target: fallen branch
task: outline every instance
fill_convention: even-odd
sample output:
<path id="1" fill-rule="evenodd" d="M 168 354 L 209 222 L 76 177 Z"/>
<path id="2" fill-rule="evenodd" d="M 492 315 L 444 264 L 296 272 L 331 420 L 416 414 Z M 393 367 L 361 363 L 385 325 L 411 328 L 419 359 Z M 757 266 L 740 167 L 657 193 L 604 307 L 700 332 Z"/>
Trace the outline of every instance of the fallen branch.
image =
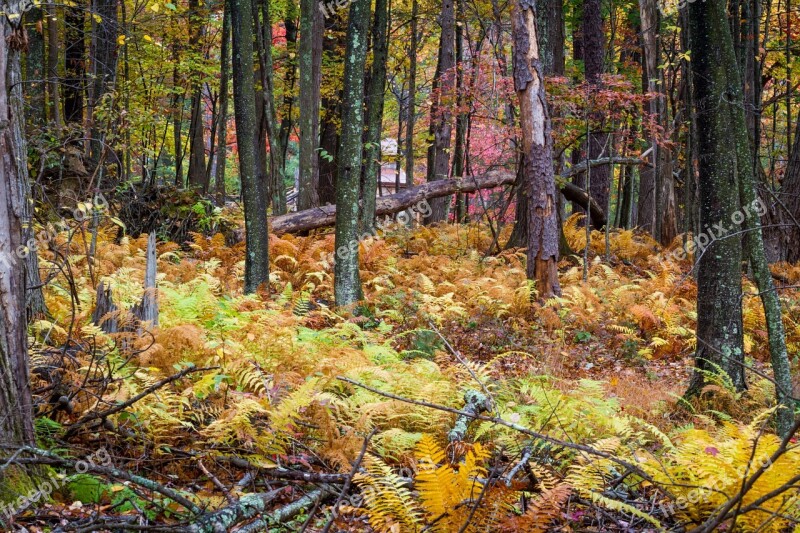
<path id="1" fill-rule="evenodd" d="M 331 496 L 336 492 L 334 488 L 328 485 L 324 485 L 310 492 L 301 498 L 271 512 L 268 520 L 259 519 L 251 523 L 236 530 L 236 533 L 255 533 L 269 530 L 271 524 L 280 524 L 288 522 L 298 515 L 305 509 L 314 505 Z"/>
<path id="2" fill-rule="evenodd" d="M 584 445 L 557 439 L 548 435 L 536 432 L 518 424 L 509 422 L 499 417 L 477 414 L 421 400 L 415 400 L 379 390 L 364 384 L 343 376 L 337 376 L 338 380 L 354 385 L 384 397 L 411 404 L 417 405 L 479 420 L 489 422 L 509 428 L 531 437 L 563 447 L 609 460 L 633 471 L 643 479 L 656 486 L 660 486 L 652 477 L 640 468 L 609 453 Z M 675 496 L 661 487 L 661 491 L 668 497 L 674 501 Z"/>
<path id="3" fill-rule="evenodd" d="M 465 407 L 463 408 L 464 414 L 458 416 L 453 428 L 448 434 L 448 440 L 451 442 L 463 441 L 466 435 L 470 422 L 482 413 L 492 410 L 492 402 L 490 398 L 484 394 L 474 389 L 469 389 L 464 394 Z"/>
<path id="4" fill-rule="evenodd" d="M 235 504 L 209 514 L 200 516 L 188 529 L 191 533 L 214 533 L 222 531 L 227 531 L 236 524 L 254 517 L 266 511 L 269 504 L 277 498 L 285 488 L 279 488 L 266 493 L 256 493 L 243 495 Z"/>
<path id="5" fill-rule="evenodd" d="M 273 479 L 296 481 L 300 481 L 311 483 L 342 484 L 345 483 L 348 477 L 346 474 L 331 474 L 325 473 L 307 472 L 282 468 L 265 468 L 257 466 L 242 458 L 231 456 L 215 456 L 214 460 L 231 464 L 239 468 L 256 470 L 260 476 L 267 477 Z"/>
<path id="6" fill-rule="evenodd" d="M 65 439 L 74 435 L 79 428 L 94 420 L 103 419 L 122 411 L 152 393 L 166 385 L 184 377 L 189 374 L 196 372 L 200 372 L 220 368 L 218 367 L 208 367 L 198 368 L 191 364 L 179 372 L 161 380 L 147 388 L 137 395 L 105 411 L 99 413 L 93 412 L 87 414 L 70 426 L 65 435 Z"/>
<path id="7" fill-rule="evenodd" d="M 425 183 L 394 194 L 376 198 L 376 216 L 385 216 L 400 212 L 423 201 L 459 193 L 469 193 L 479 190 L 514 184 L 516 178 L 515 174 L 502 171 L 494 171 L 461 179 L 446 179 Z M 593 224 L 606 223 L 606 216 L 604 208 L 598 204 L 582 189 L 566 181 L 574 176 L 586 171 L 587 167 L 601 166 L 611 163 L 626 165 L 648 165 L 647 161 L 633 157 L 616 157 L 593 160 L 575 165 L 561 174 L 559 186 L 565 198 L 580 205 L 585 209 L 590 205 Z M 274 217 L 270 219 L 270 231 L 275 234 L 296 233 L 331 226 L 335 223 L 336 205 L 327 205 Z"/>
<path id="8" fill-rule="evenodd" d="M 370 441 L 377 431 L 377 428 L 373 428 L 369 435 L 365 438 L 360 452 L 347 479 L 338 496 L 333 506 L 331 514 L 321 533 L 328 533 L 336 517 L 338 511 L 338 507 L 345 496 L 346 496 L 350 489 L 352 481 L 359 469 L 366 453 Z"/>

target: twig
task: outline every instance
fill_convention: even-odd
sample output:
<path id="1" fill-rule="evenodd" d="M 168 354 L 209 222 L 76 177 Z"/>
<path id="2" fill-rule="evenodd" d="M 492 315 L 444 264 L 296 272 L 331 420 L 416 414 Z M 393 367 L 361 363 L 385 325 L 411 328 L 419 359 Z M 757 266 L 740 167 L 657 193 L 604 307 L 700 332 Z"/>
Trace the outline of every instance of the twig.
<path id="1" fill-rule="evenodd" d="M 203 464 L 201 460 L 198 460 L 197 463 L 199 468 L 212 482 L 224 495 L 226 499 L 230 505 L 234 505 L 236 501 L 232 496 L 229 491 L 214 474 L 209 471 Z"/>
<path id="2" fill-rule="evenodd" d="M 358 471 L 366 453 L 370 441 L 377 431 L 377 428 L 373 428 L 369 435 L 365 438 L 360 452 L 344 484 L 332 508 L 331 515 L 320 533 L 328 533 L 338 513 L 338 506 L 346 495 L 350 488 L 354 477 Z"/>

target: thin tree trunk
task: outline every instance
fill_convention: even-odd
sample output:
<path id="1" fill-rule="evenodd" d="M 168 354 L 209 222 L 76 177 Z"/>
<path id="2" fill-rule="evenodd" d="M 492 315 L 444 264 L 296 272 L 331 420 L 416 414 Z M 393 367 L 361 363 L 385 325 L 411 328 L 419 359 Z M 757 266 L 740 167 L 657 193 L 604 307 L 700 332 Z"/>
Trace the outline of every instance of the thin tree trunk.
<path id="1" fill-rule="evenodd" d="M 45 57 L 43 15 L 43 9 L 35 7 L 25 14 L 24 19 L 28 37 L 28 50 L 26 56 L 26 70 L 25 74 L 26 86 L 26 94 L 30 111 L 27 115 L 29 123 L 40 127 L 46 123 L 47 119 L 45 100 Z"/>
<path id="2" fill-rule="evenodd" d="M 374 18 L 372 28 L 373 55 L 370 78 L 366 96 L 367 101 L 366 138 L 367 142 L 364 153 L 364 171 L 362 175 L 362 207 L 360 215 L 360 222 L 361 230 L 367 232 L 374 231 L 375 211 L 375 205 L 378 184 L 381 174 L 381 147 L 380 147 L 386 78 L 386 65 L 388 54 L 388 0 L 376 0 Z"/>
<path id="3" fill-rule="evenodd" d="M 61 49 L 59 39 L 57 11 L 54 2 L 51 0 L 47 2 L 47 57 L 48 61 L 47 68 L 48 88 L 50 117 L 54 124 L 56 129 L 60 129 L 63 125 L 61 109 L 61 101 L 59 89 L 59 53 Z"/>
<path id="4" fill-rule="evenodd" d="M 319 205 L 319 155 L 317 151 L 319 143 L 319 123 L 322 49 L 322 38 L 324 31 L 324 22 L 316 0 L 301 0 L 300 13 L 299 72 L 300 77 L 299 98 L 300 123 L 299 172 L 298 210 L 308 209 Z"/>
<path id="5" fill-rule="evenodd" d="M 84 105 L 84 93 L 86 50 L 84 26 L 86 9 L 84 5 L 78 4 L 77 5 L 65 7 L 65 77 L 63 89 L 64 93 L 64 114 L 66 122 L 81 124 L 83 119 Z"/>
<path id="6" fill-rule="evenodd" d="M 232 63 L 234 94 L 234 103 L 240 178 L 244 211 L 246 235 L 245 276 L 244 289 L 246 293 L 252 293 L 269 282 L 268 228 L 266 212 L 267 198 L 263 182 L 259 177 L 256 158 L 256 145 L 257 137 L 255 101 L 256 96 L 253 75 L 253 33 L 252 6 L 250 0 L 231 0 L 231 24 L 233 43 L 232 47 L 233 57 Z"/>
<path id="7" fill-rule="evenodd" d="M 601 89 L 601 76 L 604 71 L 604 35 L 602 13 L 600 0 L 583 0 L 583 17 L 584 61 L 586 81 L 593 92 Z M 609 151 L 608 140 L 608 134 L 602 131 L 603 114 L 594 109 L 592 120 L 594 124 L 587 141 L 588 159 L 595 159 L 608 156 Z M 592 169 L 592 175 L 590 191 L 593 198 L 602 206 L 607 206 L 612 178 L 608 166 L 602 166 Z"/>
<path id="8" fill-rule="evenodd" d="M 95 26 L 94 46 L 92 66 L 93 84 L 92 98 L 89 108 L 89 112 L 91 119 L 91 157 L 93 162 L 98 163 L 104 148 L 105 128 L 97 124 L 94 117 L 95 110 L 102 102 L 104 96 L 113 90 L 116 79 L 119 24 L 118 17 L 118 0 L 94 0 L 98 15 L 100 19 Z"/>
<path id="9" fill-rule="evenodd" d="M 231 37 L 230 18 L 230 0 L 224 0 L 224 6 L 221 49 L 220 54 L 220 79 L 217 144 L 216 148 L 215 193 L 216 202 L 219 207 L 225 204 L 225 180 L 227 149 L 227 131 L 229 96 L 228 98 L 230 75 L 230 41 Z"/>
<path id="10" fill-rule="evenodd" d="M 254 4 L 260 6 L 261 13 L 255 12 L 257 26 L 260 30 L 256 34 L 262 86 L 261 102 L 263 106 L 261 115 L 262 141 L 265 134 L 269 144 L 269 155 L 268 192 L 274 214 L 284 214 L 286 210 L 286 194 L 284 180 L 284 149 L 281 145 L 280 131 L 275 107 L 274 90 L 274 77 L 272 55 L 272 35 L 271 18 L 269 2 L 265 0 L 255 0 Z M 266 168 L 266 161 L 261 161 L 262 168 Z"/>
<path id="11" fill-rule="evenodd" d="M 335 247 L 337 254 L 334 275 L 335 302 L 337 306 L 351 306 L 361 299 L 362 295 L 359 271 L 358 236 L 359 207 L 358 203 L 363 149 L 362 137 L 364 122 L 363 104 L 364 100 L 364 73 L 367 49 L 367 36 L 370 14 L 370 0 L 355 0 L 350 8 L 346 47 L 342 113 L 342 135 L 339 153 L 339 171 L 336 194 L 337 202 L 335 238 Z"/>
<path id="12" fill-rule="evenodd" d="M 415 122 L 416 106 L 416 82 L 417 60 L 417 34 L 418 0 L 412 0 L 412 8 L 410 26 L 410 33 L 411 37 L 409 45 L 409 82 L 407 112 L 406 123 L 406 158 L 405 162 L 406 172 L 406 186 L 410 188 L 413 184 L 414 164 L 414 146 L 413 142 Z"/>
<path id="13" fill-rule="evenodd" d="M 455 16 L 453 0 L 443 0 L 439 19 L 441 30 L 438 65 L 436 70 L 438 83 L 433 91 L 433 102 L 431 106 L 431 120 L 430 131 L 434 141 L 429 148 L 428 158 L 427 181 L 432 181 L 448 178 L 450 167 L 450 155 L 452 107 L 454 103 L 453 94 L 455 86 L 455 55 L 454 51 L 455 31 Z M 445 197 L 434 201 L 431 205 L 431 214 L 424 219 L 426 224 L 446 221 L 451 200 Z"/>

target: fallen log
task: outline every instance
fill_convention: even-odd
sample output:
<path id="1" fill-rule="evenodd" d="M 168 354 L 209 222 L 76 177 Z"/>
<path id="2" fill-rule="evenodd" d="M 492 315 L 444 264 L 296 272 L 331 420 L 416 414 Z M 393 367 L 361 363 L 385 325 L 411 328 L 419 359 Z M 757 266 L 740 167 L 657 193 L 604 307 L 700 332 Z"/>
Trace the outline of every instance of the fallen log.
<path id="1" fill-rule="evenodd" d="M 460 179 L 437 180 L 404 190 L 398 193 L 377 198 L 376 205 L 376 216 L 384 216 L 397 213 L 419 204 L 424 201 L 459 193 L 470 193 L 479 190 L 514 184 L 516 175 L 503 171 L 493 171 L 487 173 Z M 276 234 L 297 233 L 334 225 L 336 216 L 336 205 L 328 205 L 270 218 L 270 231 Z M 561 175 L 559 186 L 565 198 L 585 208 L 590 205 L 592 224 L 601 226 L 606 224 L 605 209 L 595 202 L 585 190 L 565 181 L 573 176 L 586 171 L 587 163 L 583 162 L 572 167 Z M 599 159 L 588 162 L 588 166 L 592 167 L 611 163 L 627 165 L 648 163 L 638 158 L 628 158 L 616 157 Z"/>

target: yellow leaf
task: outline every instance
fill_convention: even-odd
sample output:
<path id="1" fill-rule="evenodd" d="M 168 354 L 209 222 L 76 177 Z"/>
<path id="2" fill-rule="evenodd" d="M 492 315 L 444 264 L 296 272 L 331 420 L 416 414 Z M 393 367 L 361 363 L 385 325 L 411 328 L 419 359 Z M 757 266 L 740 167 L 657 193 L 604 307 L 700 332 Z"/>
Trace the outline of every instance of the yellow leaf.
<path id="1" fill-rule="evenodd" d="M 148 35 L 145 34 L 143 37 L 144 40 L 148 42 L 152 42 L 152 38 Z"/>
<path id="2" fill-rule="evenodd" d="M 95 22 L 99 24 L 102 23 L 103 19 L 98 14 L 94 13 L 93 16 Z"/>
<path id="3" fill-rule="evenodd" d="M 117 40 L 117 41 L 120 46 L 125 45 L 126 38 L 125 35 L 120 35 Z"/>
<path id="4" fill-rule="evenodd" d="M 158 3 L 154 3 L 150 8 L 153 12 L 158 13 L 160 9 L 160 4 Z"/>

